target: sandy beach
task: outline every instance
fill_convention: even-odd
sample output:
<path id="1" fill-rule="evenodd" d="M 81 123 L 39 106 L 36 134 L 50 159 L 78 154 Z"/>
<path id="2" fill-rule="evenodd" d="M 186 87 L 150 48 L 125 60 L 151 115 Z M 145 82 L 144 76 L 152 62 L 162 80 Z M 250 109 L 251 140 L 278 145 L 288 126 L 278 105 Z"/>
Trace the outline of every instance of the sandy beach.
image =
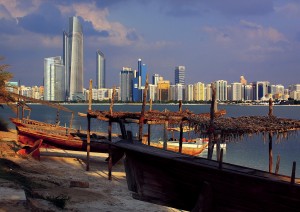
<path id="1" fill-rule="evenodd" d="M 127 187 L 126 178 L 122 161 L 121 161 L 113 167 L 112 180 L 108 181 L 108 172 L 106 159 L 108 155 L 103 153 L 91 153 L 90 167 L 90 171 L 86 171 L 86 153 L 70 151 L 45 149 L 41 149 L 41 157 L 40 161 L 34 159 L 29 157 L 23 157 L 16 154 L 16 152 L 20 147 L 17 143 L 17 135 L 14 130 L 9 132 L 0 132 L 0 160 L 2 161 L 0 172 L 0 193 L 3 194 L 0 198 L 0 212 L 5 211 L 59 211 L 63 210 L 68 211 L 180 211 L 174 209 L 145 202 L 133 199 L 130 192 Z M 28 191 L 24 192 L 24 187 L 11 178 L 6 177 L 5 173 L 25 176 L 24 178 L 29 179 L 33 182 L 39 184 L 39 186 L 34 186 Z M 54 199 L 62 199 L 66 202 L 64 210 L 49 201 Z"/>

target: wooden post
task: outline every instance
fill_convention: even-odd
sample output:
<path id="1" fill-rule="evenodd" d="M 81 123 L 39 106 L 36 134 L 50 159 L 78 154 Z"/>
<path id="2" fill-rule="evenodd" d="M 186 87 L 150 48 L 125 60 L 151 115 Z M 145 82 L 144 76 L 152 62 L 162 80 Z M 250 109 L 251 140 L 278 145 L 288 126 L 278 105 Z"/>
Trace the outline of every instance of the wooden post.
<path id="1" fill-rule="evenodd" d="M 112 154 L 111 145 L 109 145 L 108 148 L 109 159 L 108 162 L 108 180 L 112 180 Z M 112 117 L 111 117 L 109 118 L 108 135 L 108 139 L 111 144 L 112 140 Z M 110 115 L 112 116 L 113 114 L 113 108 L 115 92 L 115 87 L 113 87 L 113 91 L 111 100 L 110 109 Z"/>
<path id="2" fill-rule="evenodd" d="M 269 100 L 269 111 L 268 116 L 271 117 L 273 116 L 273 102 L 271 97 Z"/>
<path id="3" fill-rule="evenodd" d="M 217 161 L 220 161 L 221 148 L 220 147 L 220 140 L 221 138 L 220 134 L 217 134 L 216 137 L 217 144 L 216 145 L 216 153 Z"/>
<path id="4" fill-rule="evenodd" d="M 148 124 L 148 144 L 150 147 L 151 139 L 151 126 L 152 125 Z M 152 111 L 152 100 L 150 97 L 149 107 L 149 111 Z"/>
<path id="5" fill-rule="evenodd" d="M 181 154 L 182 150 L 183 135 L 183 124 L 181 119 L 180 124 L 180 130 L 179 145 L 179 151 Z M 179 103 L 179 112 L 182 112 L 182 100 L 180 100 Z"/>
<path id="6" fill-rule="evenodd" d="M 223 161 L 223 148 L 221 148 L 221 150 L 219 160 L 219 169 L 222 169 Z"/>
<path id="7" fill-rule="evenodd" d="M 113 90 L 110 106 L 110 115 L 112 115 L 113 111 L 114 100 L 115 96 L 115 87 L 114 85 Z"/>
<path id="8" fill-rule="evenodd" d="M 148 82 L 148 75 L 146 75 L 146 81 L 145 88 L 143 94 L 143 100 L 141 114 L 139 122 L 139 141 L 142 142 L 143 127 L 144 123 L 145 108 L 147 99 Z"/>
<path id="9" fill-rule="evenodd" d="M 70 124 L 69 128 L 72 129 L 72 125 L 74 117 L 74 112 L 72 112 L 71 117 Z"/>
<path id="10" fill-rule="evenodd" d="M 89 91 L 88 102 L 89 100 L 88 105 L 88 110 L 90 111 L 92 108 L 92 81 L 90 78 L 89 85 Z"/>
<path id="11" fill-rule="evenodd" d="M 90 80 L 89 85 L 89 97 L 88 95 L 89 103 L 87 117 L 88 124 L 87 137 L 87 164 L 86 171 L 89 171 L 90 159 L 90 135 L 91 125 L 90 121 L 91 123 L 91 118 L 89 114 L 90 109 L 91 110 L 92 94 L 92 80 Z M 72 114 L 73 116 L 73 113 Z"/>
<path id="12" fill-rule="evenodd" d="M 122 136 L 122 139 L 127 139 L 127 134 L 124 122 L 121 118 L 118 122 L 119 124 Z"/>
<path id="13" fill-rule="evenodd" d="M 169 120 L 165 120 L 164 125 L 164 139 L 163 143 L 164 141 L 163 145 L 163 149 L 165 149 L 166 151 L 167 147 L 168 135 L 167 135 L 168 121 Z"/>
<path id="14" fill-rule="evenodd" d="M 151 138 L 151 126 L 152 125 L 148 124 L 148 141 L 147 141 L 149 146 L 150 146 Z"/>
<path id="15" fill-rule="evenodd" d="M 132 133 L 131 131 L 127 131 L 127 136 L 128 138 L 127 139 L 132 142 L 133 142 L 133 138 Z"/>
<path id="16" fill-rule="evenodd" d="M 207 158 L 210 159 L 212 159 L 213 152 L 213 148 L 214 144 L 213 145 L 214 129 L 214 117 L 216 110 L 215 112 L 216 106 L 216 89 L 214 83 L 211 83 L 212 95 L 211 105 L 210 112 L 210 119 L 209 134 L 208 152 Z"/>
<path id="17" fill-rule="evenodd" d="M 182 100 L 180 100 L 179 103 L 179 112 L 182 112 Z"/>
<path id="18" fill-rule="evenodd" d="M 291 180 L 291 184 L 294 184 L 295 183 L 295 179 L 296 165 L 296 161 L 294 161 L 293 164 L 292 171 Z"/>
<path id="19" fill-rule="evenodd" d="M 180 124 L 180 130 L 179 145 L 179 151 L 181 154 L 182 150 L 183 136 L 183 124 L 181 119 Z"/>
<path id="20" fill-rule="evenodd" d="M 273 161 L 272 146 L 272 139 L 273 135 L 272 132 L 269 132 L 269 172 L 272 173 L 273 165 Z"/>
<path id="21" fill-rule="evenodd" d="M 112 156 L 111 145 L 109 145 L 108 154 L 109 152 L 108 168 L 108 180 L 112 180 Z M 109 121 L 108 132 L 108 138 L 109 142 L 112 142 L 112 122 L 110 117 Z"/>
<path id="22" fill-rule="evenodd" d="M 87 116 L 88 125 L 87 134 L 87 162 L 86 171 L 89 171 L 90 161 L 90 125 L 91 127 L 90 121 L 91 119 L 88 113 Z"/>
<path id="23" fill-rule="evenodd" d="M 275 173 L 276 174 L 278 174 L 280 163 L 280 155 L 278 155 L 277 158 L 276 166 Z"/>
<path id="24" fill-rule="evenodd" d="M 149 110 L 150 111 L 152 111 L 152 99 L 150 97 Z"/>

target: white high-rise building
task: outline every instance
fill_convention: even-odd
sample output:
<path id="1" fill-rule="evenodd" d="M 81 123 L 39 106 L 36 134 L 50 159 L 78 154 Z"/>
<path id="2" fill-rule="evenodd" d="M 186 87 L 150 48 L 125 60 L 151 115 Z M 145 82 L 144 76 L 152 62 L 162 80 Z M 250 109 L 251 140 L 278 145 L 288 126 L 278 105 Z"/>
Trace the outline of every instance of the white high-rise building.
<path id="1" fill-rule="evenodd" d="M 235 82 L 231 84 L 231 98 L 229 98 L 233 101 L 242 101 L 242 83 Z"/>
<path id="2" fill-rule="evenodd" d="M 201 82 L 198 82 L 194 84 L 193 87 L 193 96 L 195 101 L 205 101 L 205 84 Z"/>
<path id="3" fill-rule="evenodd" d="M 107 87 L 106 86 L 105 80 L 106 74 L 106 70 L 105 57 L 103 53 L 99 50 L 96 53 L 97 64 L 96 65 L 96 85 L 98 89 Z"/>
<path id="4" fill-rule="evenodd" d="M 215 81 L 216 95 L 216 100 L 224 101 L 228 100 L 227 93 L 227 81 L 223 80 L 217 80 L 219 81 Z"/>
<path id="5" fill-rule="evenodd" d="M 65 101 L 66 96 L 64 95 L 66 94 L 65 89 L 65 68 L 63 64 L 63 62 L 60 56 L 56 56 L 58 57 L 54 57 L 46 58 L 44 60 L 44 100 L 53 101 Z"/>
<path id="6" fill-rule="evenodd" d="M 79 100 L 84 99 L 83 92 L 83 35 L 82 26 L 80 22 L 78 17 L 69 17 L 69 29 L 68 33 L 64 32 L 64 62 L 65 66 L 66 84 L 66 92 L 69 100 Z"/>
<path id="7" fill-rule="evenodd" d="M 194 101 L 193 89 L 193 85 L 192 84 L 188 84 L 187 86 L 186 84 L 185 93 L 185 100 L 188 101 Z"/>

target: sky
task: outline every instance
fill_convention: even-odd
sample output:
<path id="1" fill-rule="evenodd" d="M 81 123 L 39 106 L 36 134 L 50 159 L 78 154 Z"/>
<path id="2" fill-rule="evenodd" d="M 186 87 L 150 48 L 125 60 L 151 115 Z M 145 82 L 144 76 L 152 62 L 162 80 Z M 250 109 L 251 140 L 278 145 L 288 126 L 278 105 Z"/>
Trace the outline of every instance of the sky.
<path id="1" fill-rule="evenodd" d="M 99 48 L 105 55 L 106 61 L 106 87 L 119 86 L 119 74 L 122 67 L 130 67 L 135 71 L 139 57 L 147 66 L 149 78 L 156 72 L 174 84 L 174 70 L 176 66 L 182 65 L 186 66 L 186 84 L 192 84 L 197 82 L 210 83 L 217 80 L 226 80 L 230 83 L 239 81 L 242 74 L 248 82 L 259 81 L 268 81 L 272 84 L 282 84 L 286 86 L 300 82 L 300 0 L 156 0 L 19 0 L 0 0 L 0 56 L 6 57 L 1 63 L 10 65 L 9 71 L 15 75 L 13 81 L 20 81 L 25 86 L 42 85 L 44 71 L 44 58 L 63 55 L 63 30 L 68 31 L 68 18 L 74 16 L 79 17 L 83 27 L 84 39 L 84 87 L 88 88 L 88 81 L 96 79 L 96 52 Z"/>

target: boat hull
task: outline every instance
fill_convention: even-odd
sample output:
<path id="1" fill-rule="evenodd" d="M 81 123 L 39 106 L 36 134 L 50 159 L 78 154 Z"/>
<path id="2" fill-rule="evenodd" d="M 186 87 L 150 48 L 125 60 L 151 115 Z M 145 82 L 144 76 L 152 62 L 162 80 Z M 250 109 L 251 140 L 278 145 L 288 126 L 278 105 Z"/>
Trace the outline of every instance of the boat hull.
<path id="1" fill-rule="evenodd" d="M 291 185 L 287 176 L 277 175 L 262 171 L 225 163 L 223 163 L 221 168 L 219 162 L 157 149 L 149 146 L 137 144 L 131 144 L 126 141 L 121 141 L 114 145 L 125 151 L 125 163 L 126 177 L 129 189 L 133 193 L 133 197 L 137 199 L 158 204 L 189 211 L 195 208 L 206 208 L 207 211 L 295 211 L 299 210 L 300 198 L 300 184 L 295 184 Z"/>

